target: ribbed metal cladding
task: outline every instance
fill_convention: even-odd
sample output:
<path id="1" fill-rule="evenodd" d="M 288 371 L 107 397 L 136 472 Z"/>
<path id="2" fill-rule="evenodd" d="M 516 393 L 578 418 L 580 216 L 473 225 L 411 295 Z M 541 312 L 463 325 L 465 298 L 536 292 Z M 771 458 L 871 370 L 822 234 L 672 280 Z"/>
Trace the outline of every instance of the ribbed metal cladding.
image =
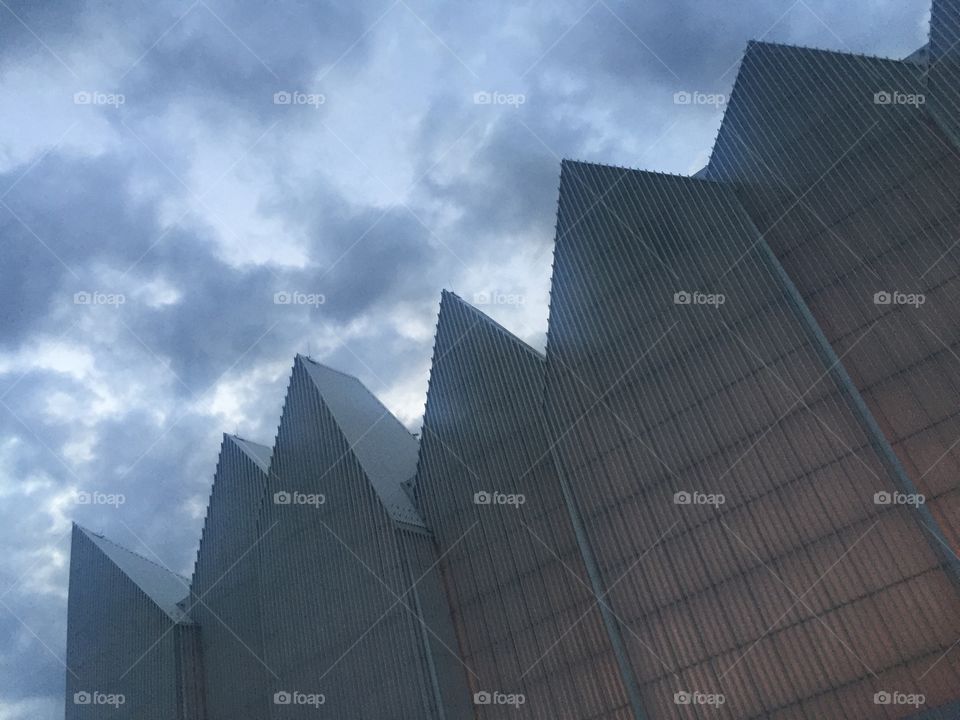
<path id="1" fill-rule="evenodd" d="M 202 627 L 202 653 L 204 660 L 208 720 L 241 720 L 267 717 L 269 710 L 269 673 L 262 660 L 263 655 L 260 615 L 257 520 L 261 500 L 266 489 L 266 475 L 270 454 L 270 448 L 226 434 L 222 443 L 191 585 L 192 603 L 191 615 Z"/>
<path id="2" fill-rule="evenodd" d="M 403 432 L 415 458 L 416 442 L 389 413 L 371 419 L 353 442 L 348 444 L 341 425 L 348 419 L 335 416 L 307 367 L 311 361 L 298 356 L 294 368 L 275 445 L 259 521 L 264 661 L 272 673 L 271 718 L 316 718 L 317 708 L 308 704 L 273 702 L 273 692 L 323 697 L 323 716 L 349 718 L 465 718 L 466 689 L 444 698 L 457 679 L 449 654 L 440 668 L 435 667 L 439 652 L 433 644 L 426 653 L 423 624 L 418 620 L 408 578 L 426 562 L 415 554 L 423 546 L 403 533 L 424 533 L 422 526 L 400 530 L 375 490 L 355 451 L 366 433 L 384 431 L 378 423 L 386 423 L 395 443 Z M 453 631 L 431 627 L 427 634 L 436 645 L 453 643 Z M 330 392 L 353 393 L 354 378 L 344 377 Z M 275 493 L 301 493 L 305 501 L 276 502 Z M 310 503 L 306 496 L 322 497 L 322 502 Z M 436 603 L 426 605 L 436 614 Z M 414 589 L 428 591 L 428 584 Z"/>
<path id="3" fill-rule="evenodd" d="M 577 163 L 563 163 L 547 354 L 546 412 L 556 450 L 574 491 L 615 610 L 622 621 L 631 661 L 650 717 L 903 718 L 915 708 L 874 704 L 876 692 L 925 693 L 928 708 L 955 698 L 960 681 L 958 658 L 945 654 L 960 630 L 960 605 L 953 587 L 909 506 L 875 504 L 875 494 L 895 492 L 898 483 L 879 453 L 846 385 L 824 360 L 815 329 L 771 263 L 756 227 L 728 188 L 714 182 Z M 698 704 L 719 693 L 726 699 L 722 706 Z"/>
<path id="4" fill-rule="evenodd" d="M 930 64 L 927 85 L 930 108 L 934 116 L 943 126 L 946 132 L 951 135 L 956 146 L 960 147 L 960 0 L 933 0 L 932 5 L 928 54 Z"/>
<path id="5" fill-rule="evenodd" d="M 836 351 L 912 481 L 926 497 L 926 506 L 949 544 L 951 556 L 960 551 L 960 415 L 957 410 L 960 393 L 960 327 L 955 321 L 960 308 L 960 257 L 955 246 L 960 225 L 960 150 L 932 119 L 924 77 L 926 68 L 909 63 L 756 43 L 746 54 L 709 168 L 710 177 L 731 183 Z M 934 12 L 935 27 L 948 22 L 945 5 Z"/>
<path id="6" fill-rule="evenodd" d="M 197 630 L 190 623 L 176 621 L 135 584 L 98 545 L 106 541 L 75 525 L 72 533 L 68 610 L 67 664 L 65 716 L 67 720 L 97 720 L 108 717 L 120 720 L 203 720 L 184 711 L 196 708 L 196 693 L 186 688 L 180 680 L 181 663 L 177 656 L 181 635 Z M 190 698 L 178 697 L 178 689 L 190 692 Z M 107 696 L 122 696 L 122 703 L 117 701 Z"/>
<path id="7" fill-rule="evenodd" d="M 437 542 L 453 615 L 473 693 L 523 694 L 523 705 L 475 704 L 476 717 L 585 718 L 629 718 L 627 699 L 561 497 L 547 439 L 542 411 L 544 357 L 455 295 L 446 291 L 442 296 L 422 436 L 415 493 Z"/>

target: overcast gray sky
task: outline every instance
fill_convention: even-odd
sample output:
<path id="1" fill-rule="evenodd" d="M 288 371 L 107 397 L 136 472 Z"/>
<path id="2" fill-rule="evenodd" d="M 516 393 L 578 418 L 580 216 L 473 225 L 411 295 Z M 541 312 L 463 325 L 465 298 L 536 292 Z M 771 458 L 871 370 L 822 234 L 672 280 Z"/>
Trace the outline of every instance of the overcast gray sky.
<path id="1" fill-rule="evenodd" d="M 741 0 L 615 0 L 544 2 L 377 0 L 296 2 L 0 0 L 0 720 L 62 718 L 67 576 L 71 519 L 189 575 L 223 430 L 272 444 L 294 353 L 301 352 L 357 375 L 413 430 L 423 410 L 439 294 L 444 286 L 473 301 L 532 344 L 543 347 L 560 158 L 564 157 L 687 174 L 706 163 L 723 107 L 704 95 L 729 93 L 746 40 L 756 38 L 901 58 L 926 41 L 927 0 Z M 120 505 L 77 504 L 81 492 L 123 494 Z"/>

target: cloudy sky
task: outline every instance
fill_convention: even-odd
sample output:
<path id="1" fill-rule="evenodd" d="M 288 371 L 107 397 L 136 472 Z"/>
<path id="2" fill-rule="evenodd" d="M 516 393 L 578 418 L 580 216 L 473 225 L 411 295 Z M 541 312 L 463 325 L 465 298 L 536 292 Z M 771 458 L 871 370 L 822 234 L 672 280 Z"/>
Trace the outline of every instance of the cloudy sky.
<path id="1" fill-rule="evenodd" d="M 543 347 L 560 158 L 564 157 L 688 174 L 705 164 L 723 109 L 709 95 L 729 93 L 744 45 L 751 37 L 900 58 L 925 42 L 928 0 L 741 0 L 613 0 L 545 2 L 386 0 L 256 2 L 219 0 L 46 2 L 0 1 L 0 720 L 62 718 L 69 522 L 75 520 L 189 575 L 223 430 L 272 443 L 294 354 L 300 351 L 360 377 L 413 430 L 422 415 L 439 294 L 445 286 L 474 301 L 532 344 Z M 123 505 L 78 505 L 81 492 L 122 493 Z"/>

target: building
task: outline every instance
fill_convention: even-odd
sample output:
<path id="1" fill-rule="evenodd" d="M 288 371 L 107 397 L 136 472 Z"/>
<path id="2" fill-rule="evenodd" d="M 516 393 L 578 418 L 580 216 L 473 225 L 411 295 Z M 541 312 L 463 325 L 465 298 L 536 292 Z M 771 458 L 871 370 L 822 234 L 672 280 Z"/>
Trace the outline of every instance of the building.
<path id="1" fill-rule="evenodd" d="M 357 379 L 298 355 L 273 447 L 225 435 L 193 578 L 189 581 L 82 528 L 74 528 L 69 599 L 67 718 L 178 718 L 196 720 L 328 717 L 366 720 L 536 718 L 603 720 L 721 717 L 811 720 L 815 718 L 947 720 L 960 714 L 960 329 L 955 320 L 960 310 L 960 103 L 956 97 L 960 46 L 960 2 L 934 0 L 929 46 L 904 61 L 762 43 L 749 44 L 708 166 L 692 178 L 566 160 L 562 163 L 547 349 L 541 355 L 451 292 L 442 296 L 421 440 L 412 435 Z"/>
<path id="2" fill-rule="evenodd" d="M 462 666 L 456 662 L 456 644 L 435 563 L 434 549 L 422 519 L 402 485 L 415 475 L 419 442 L 357 379 L 298 356 L 295 363 L 270 463 L 266 490 L 259 508 L 260 601 L 262 606 L 263 662 L 271 671 L 272 718 L 316 717 L 316 708 L 297 698 L 314 698 L 331 717 L 391 717 L 452 718 L 469 716 Z"/>
<path id="3" fill-rule="evenodd" d="M 445 292 L 441 300 L 416 485 L 417 498 L 435 538 L 443 572 L 448 579 L 449 601 L 472 691 L 495 698 L 523 695 L 525 703 L 547 717 L 599 717 L 624 706 L 624 690 L 615 664 L 609 657 L 602 607 L 597 604 L 559 484 L 542 409 L 545 358 L 454 294 Z"/>
<path id="4" fill-rule="evenodd" d="M 95 720 L 106 717 L 141 718 L 145 720 L 165 720 L 203 717 L 203 672 L 200 666 L 199 626 L 190 620 L 183 603 L 189 586 L 188 581 L 140 555 L 131 552 L 90 531 L 75 525 L 72 533 L 68 615 L 66 709 L 67 720 Z"/>
<path id="5" fill-rule="evenodd" d="M 202 655 L 205 661 L 206 720 L 268 716 L 270 675 L 262 660 L 263 650 L 261 610 L 258 520 L 260 504 L 266 489 L 271 453 L 270 448 L 230 435 L 224 435 L 190 587 L 190 615 L 203 630 L 201 634 Z"/>

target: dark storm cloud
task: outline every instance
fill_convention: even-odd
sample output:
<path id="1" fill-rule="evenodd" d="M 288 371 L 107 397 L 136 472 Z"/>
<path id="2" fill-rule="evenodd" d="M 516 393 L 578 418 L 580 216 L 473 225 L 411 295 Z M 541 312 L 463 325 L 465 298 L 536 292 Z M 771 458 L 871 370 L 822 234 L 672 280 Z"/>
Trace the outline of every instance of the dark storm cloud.
<path id="1" fill-rule="evenodd" d="M 47 52 L 37 39 L 39 35 L 47 46 L 54 45 L 58 46 L 68 41 L 83 12 L 83 2 L 71 1 L 54 4 L 48 3 L 38 3 L 31 0 L 5 0 L 0 7 L 0 59 L 5 61 L 18 56 L 35 57 Z"/>
<path id="2" fill-rule="evenodd" d="M 224 116 L 250 115 L 265 123 L 284 111 L 273 103 L 275 92 L 323 93 L 318 73 L 336 63 L 338 72 L 347 72 L 363 63 L 366 47 L 365 28 L 376 19 L 367 10 L 367 3 L 324 2 L 285 4 L 254 2 L 211 2 L 195 4 L 185 3 L 179 15 L 164 12 L 163 23 L 153 20 L 154 37 L 164 32 L 163 24 L 174 25 L 140 62 L 127 69 L 117 86 L 127 96 L 132 110 L 140 117 L 160 113 L 172 98 Z M 125 23 L 115 23 L 121 32 Z"/>
<path id="3" fill-rule="evenodd" d="M 0 204 L 0 230 L 3 234 L 3 281 L 0 285 L 0 346 L 14 346 L 33 326 L 47 315 L 51 306 L 67 301 L 67 278 L 81 290 L 84 279 L 81 273 L 93 258 L 102 258 L 112 262 L 133 261 L 149 240 L 142 234 L 152 221 L 143 209 L 125 201 L 126 168 L 114 159 L 65 158 L 52 153 L 21 179 L 22 170 L 9 171 L 0 178 L 0 188 L 12 188 Z"/>

